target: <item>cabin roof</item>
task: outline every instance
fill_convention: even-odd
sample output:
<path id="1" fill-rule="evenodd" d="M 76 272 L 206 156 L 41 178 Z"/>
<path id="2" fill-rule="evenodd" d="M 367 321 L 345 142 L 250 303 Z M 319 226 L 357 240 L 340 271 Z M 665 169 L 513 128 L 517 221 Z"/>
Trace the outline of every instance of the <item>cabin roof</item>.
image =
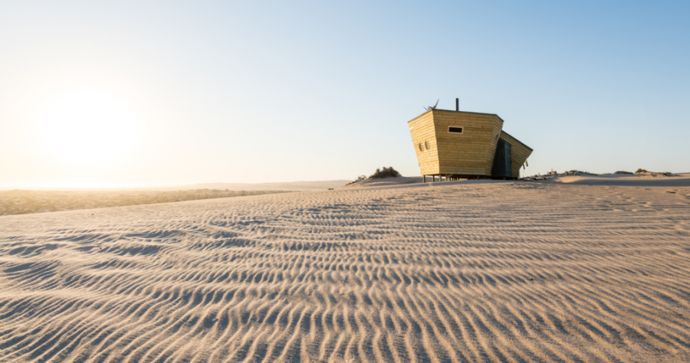
<path id="1" fill-rule="evenodd" d="M 488 115 L 492 115 L 497 117 L 503 121 L 505 122 L 501 117 L 496 114 L 490 113 L 475 112 L 465 111 L 448 110 L 444 109 L 434 109 L 425 112 L 421 114 L 409 121 L 407 122 L 409 123 L 424 115 L 429 112 L 435 111 L 454 112 L 472 114 Z"/>
<path id="2" fill-rule="evenodd" d="M 522 142 L 516 138 L 512 135 L 508 133 L 504 130 L 501 130 L 501 132 L 506 134 L 512 138 L 519 143 L 532 151 L 533 151 L 533 149 Z"/>

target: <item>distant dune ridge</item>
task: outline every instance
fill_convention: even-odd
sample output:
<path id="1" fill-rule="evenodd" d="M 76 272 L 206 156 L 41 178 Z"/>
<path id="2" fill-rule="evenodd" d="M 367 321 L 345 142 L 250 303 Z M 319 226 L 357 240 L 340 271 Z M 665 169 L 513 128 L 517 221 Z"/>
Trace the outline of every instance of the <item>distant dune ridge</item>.
<path id="1" fill-rule="evenodd" d="M 151 190 L 169 190 L 206 189 L 226 189 L 234 191 L 245 190 L 245 191 L 256 190 L 298 190 L 302 191 L 311 190 L 326 190 L 330 188 L 338 188 L 350 182 L 350 180 L 332 180 L 330 181 L 308 181 L 286 182 L 264 183 L 205 183 L 167 187 L 145 188 Z"/>
<path id="2" fill-rule="evenodd" d="M 330 191 L 302 192 L 0 217 L 0 361 L 103 362 L 549 362 L 690 362 L 690 185 L 603 185 L 545 181 L 470 181 L 423 184 L 404 178 Z"/>
<path id="3" fill-rule="evenodd" d="M 41 189 L 37 190 L 0 190 L 0 216 L 9 215 L 60 211 L 146 204 L 175 202 L 191 200 L 232 197 L 283 192 L 335 189 L 349 183 L 344 180 L 334 180 L 332 181 L 309 181 L 274 183 L 212 183 L 177 186 L 145 188 L 103 189 L 92 189 L 80 190 L 76 189 L 60 190 Z"/>
<path id="4" fill-rule="evenodd" d="M 276 190 L 266 191 L 253 190 L 249 191 L 234 191 L 214 189 L 188 189 L 186 190 L 162 191 L 140 190 L 88 190 L 84 191 L 20 190 L 0 191 L 0 216 L 6 215 L 38 213 L 84 209 L 89 209 L 148 204 L 176 202 L 191 200 L 222 198 L 285 192 Z"/>

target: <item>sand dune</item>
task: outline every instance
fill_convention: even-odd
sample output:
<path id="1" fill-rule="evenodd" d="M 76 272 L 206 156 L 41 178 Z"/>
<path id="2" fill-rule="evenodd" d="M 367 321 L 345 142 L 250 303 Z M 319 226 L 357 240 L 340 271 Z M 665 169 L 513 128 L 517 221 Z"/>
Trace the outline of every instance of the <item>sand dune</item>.
<path id="1" fill-rule="evenodd" d="M 681 362 L 690 360 L 690 187 L 628 187 L 529 182 L 458 182 L 429 185 L 417 184 L 269 195 L 2 217 L 0 221 L 0 361 L 103 362 L 468 362 L 472 361 Z"/>
<path id="2" fill-rule="evenodd" d="M 350 182 L 349 180 L 330 180 L 328 181 L 307 181 L 285 182 L 259 183 L 205 183 L 186 185 L 149 188 L 145 188 L 149 190 L 166 190 L 171 191 L 176 190 L 205 189 L 228 189 L 232 191 L 290 191 L 327 190 L 330 188 L 338 188 Z"/>
<path id="3" fill-rule="evenodd" d="M 659 174 L 655 175 L 646 174 L 630 175 L 618 175 L 614 174 L 591 176 L 560 176 L 549 180 L 550 182 L 572 184 L 598 185 L 619 186 L 664 186 L 668 187 L 681 186 L 690 186 L 690 173 L 684 173 L 671 176 L 667 176 Z"/>
<path id="4" fill-rule="evenodd" d="M 109 207 L 174 202 L 193 200 L 219 198 L 278 193 L 287 191 L 235 191 L 211 189 L 199 189 L 195 190 L 159 191 L 142 190 L 96 191 L 58 191 L 24 190 L 0 191 L 0 216 L 5 215 L 39 213 L 83 209 L 105 208 Z"/>

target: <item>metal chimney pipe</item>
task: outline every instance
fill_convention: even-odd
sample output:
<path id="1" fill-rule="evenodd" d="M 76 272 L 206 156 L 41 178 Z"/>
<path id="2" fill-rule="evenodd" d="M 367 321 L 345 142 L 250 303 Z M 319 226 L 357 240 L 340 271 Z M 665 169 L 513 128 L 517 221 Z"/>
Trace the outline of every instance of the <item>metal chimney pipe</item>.
<path id="1" fill-rule="evenodd" d="M 456 111 L 459 111 L 459 98 L 456 98 Z"/>

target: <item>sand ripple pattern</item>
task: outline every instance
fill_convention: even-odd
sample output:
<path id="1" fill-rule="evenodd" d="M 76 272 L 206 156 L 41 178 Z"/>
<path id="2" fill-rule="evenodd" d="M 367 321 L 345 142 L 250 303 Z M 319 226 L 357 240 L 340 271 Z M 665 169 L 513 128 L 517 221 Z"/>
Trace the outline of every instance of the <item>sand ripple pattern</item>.
<path id="1" fill-rule="evenodd" d="M 690 361 L 690 188 L 675 188 L 673 194 L 661 188 L 478 182 L 298 193 L 4 217 L 0 218 L 0 362 L 325 362 L 617 362 Z"/>

